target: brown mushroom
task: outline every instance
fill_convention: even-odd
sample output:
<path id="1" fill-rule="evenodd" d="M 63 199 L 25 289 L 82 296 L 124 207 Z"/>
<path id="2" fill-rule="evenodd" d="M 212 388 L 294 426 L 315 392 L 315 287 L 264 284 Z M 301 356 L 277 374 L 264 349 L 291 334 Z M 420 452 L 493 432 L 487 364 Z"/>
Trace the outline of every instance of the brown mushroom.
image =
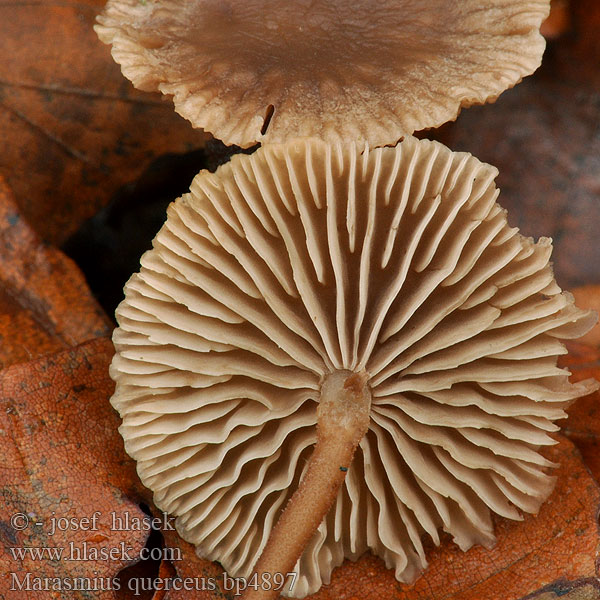
<path id="1" fill-rule="evenodd" d="M 222 0 L 110 0 L 95 29 L 103 42 L 112 44 L 112 55 L 137 88 L 173 95 L 176 112 L 228 143 L 247 147 L 257 142 L 282 142 L 295 137 L 315 136 L 328 141 L 367 141 L 371 146 L 394 143 L 405 135 L 455 119 L 461 107 L 492 100 L 539 67 L 545 44 L 538 27 L 549 12 L 549 0 L 383 0 L 379 2 L 351 0 L 249 0 L 243 1 Z"/>
<path id="2" fill-rule="evenodd" d="M 170 206 L 166 222 L 125 290 L 114 338 L 117 352 L 110 371 L 117 384 L 112 402 L 123 418 L 122 432 L 128 453 L 137 460 L 139 474 L 160 508 L 175 515 L 178 530 L 205 557 L 219 561 L 232 576 L 249 576 L 258 561 L 258 572 L 295 571 L 300 575 L 289 595 L 300 597 L 317 590 L 344 558 L 355 559 L 368 549 L 384 559 L 400 581 L 412 581 L 427 565 L 422 536 L 439 545 L 439 528 L 449 533 L 464 551 L 474 544 L 494 544 L 491 512 L 513 519 L 536 512 L 555 484 L 546 468 L 554 466 L 537 451 L 554 441 L 550 434 L 570 401 L 599 387 L 592 380 L 571 384 L 555 359 L 566 351 L 558 339 L 580 336 L 596 321 L 596 314 L 575 308 L 571 294 L 560 292 L 549 264 L 551 240 L 532 241 L 508 226 L 505 211 L 496 204 L 495 169 L 464 153 L 454 153 L 440 144 L 408 137 L 396 147 L 371 150 L 310 140 L 264 147 L 250 156 L 236 156 L 214 174 L 202 172 L 193 181 L 190 192 Z"/>

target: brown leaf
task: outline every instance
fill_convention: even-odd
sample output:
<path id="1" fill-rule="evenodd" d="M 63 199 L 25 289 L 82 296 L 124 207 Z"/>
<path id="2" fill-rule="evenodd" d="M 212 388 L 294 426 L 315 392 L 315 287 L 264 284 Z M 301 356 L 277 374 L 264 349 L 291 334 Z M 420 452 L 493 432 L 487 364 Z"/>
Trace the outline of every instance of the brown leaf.
<path id="1" fill-rule="evenodd" d="M 542 34 L 549 39 L 554 39 L 564 34 L 569 30 L 571 25 L 570 20 L 570 13 L 569 0 L 551 0 L 551 8 L 550 13 L 546 20 L 542 23 L 540 30 Z"/>
<path id="2" fill-rule="evenodd" d="M 559 423 L 563 428 L 564 432 L 575 444 L 581 453 L 585 463 L 599 483 L 600 481 L 600 391 L 579 399 L 567 410 L 569 416 L 567 420 Z M 569 354 L 564 356 L 561 361 L 561 365 L 567 367 L 572 373 L 571 381 L 578 381 L 591 377 L 600 378 L 600 324 L 597 325 L 581 340 L 568 343 Z M 574 289 L 574 295 L 579 306 L 600 311 L 600 286 L 590 286 Z"/>
<path id="3" fill-rule="evenodd" d="M 59 245 L 86 219 L 107 203 L 117 190 L 136 179 L 156 156 L 169 152 L 185 152 L 201 145 L 206 136 L 174 113 L 171 103 L 162 101 L 160 96 L 136 91 L 123 77 L 110 55 L 109 48 L 99 42 L 92 28 L 96 17 L 104 3 L 98 0 L 82 0 L 76 3 L 60 3 L 43 0 L 33 3 L 8 2 L 0 5 L 0 35 L 3 59 L 0 63 L 0 136 L 3 140 L 3 151 L 0 156 L 0 171 L 12 188 L 25 216 L 45 239 Z"/>
<path id="4" fill-rule="evenodd" d="M 600 597 L 600 585 L 597 579 L 589 581 L 583 581 L 579 584 L 570 588 L 563 587 L 559 584 L 555 585 L 553 590 L 544 591 L 528 597 L 526 600 L 596 600 Z"/>
<path id="5" fill-rule="evenodd" d="M 7 185 L 0 179 L 0 367 L 23 361 L 78 344 L 95 337 L 109 335 L 111 323 L 90 293 L 83 277 L 76 265 L 57 249 L 45 245 L 22 218 Z"/>
<path id="6" fill-rule="evenodd" d="M 144 519 L 144 513 L 128 497 L 136 497 L 139 485 L 132 462 L 125 456 L 121 439 L 117 431 L 118 418 L 107 401 L 114 385 L 107 375 L 107 365 L 113 352 L 110 340 L 100 339 L 76 348 L 25 364 L 11 366 L 0 373 L 0 432 L 3 455 L 0 477 L 2 500 L 0 507 L 0 597 L 8 600 L 62 598 L 113 599 L 110 583 L 122 567 L 137 560 L 148 534 L 134 527 L 135 519 Z M 78 583 L 94 593 L 73 592 L 64 587 L 77 585 Z M 116 530 L 121 523 L 127 527 L 124 531 Z M 28 591 L 18 591 L 23 585 Z"/>
<path id="7" fill-rule="evenodd" d="M 171 571 L 163 570 L 162 580 L 166 585 L 169 580 L 172 588 L 172 581 L 183 582 L 177 586 L 185 589 L 171 589 L 164 593 L 164 600 L 215 600 L 223 598 L 232 600 L 234 590 L 227 591 L 223 589 L 223 569 L 216 563 L 197 557 L 194 546 L 181 539 L 175 532 L 165 532 L 165 540 L 168 547 L 180 552 L 181 560 L 168 562 Z M 186 590 L 183 585 L 187 580 L 190 589 Z M 158 596 L 152 600 L 159 600 Z"/>

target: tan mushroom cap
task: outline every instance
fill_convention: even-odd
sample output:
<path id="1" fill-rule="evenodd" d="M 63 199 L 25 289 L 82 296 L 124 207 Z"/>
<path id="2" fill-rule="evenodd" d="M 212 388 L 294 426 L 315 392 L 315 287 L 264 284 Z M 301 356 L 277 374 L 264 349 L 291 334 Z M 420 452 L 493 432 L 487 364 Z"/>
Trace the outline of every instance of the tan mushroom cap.
<path id="1" fill-rule="evenodd" d="M 214 174 L 202 172 L 193 181 L 190 192 L 169 206 L 168 219 L 126 287 L 126 297 L 117 310 L 116 350 L 111 372 L 118 385 L 111 401 L 123 418 L 122 435 L 145 485 L 152 489 L 157 506 L 175 515 L 179 534 L 197 546 L 200 555 L 219 561 L 232 576 L 249 576 L 279 514 L 299 484 L 315 441 L 316 410 L 323 378 L 335 370 L 366 371 L 372 396 L 370 426 L 355 454 L 336 501 L 296 565 L 299 578 L 289 595 L 300 597 L 317 590 L 344 558 L 355 559 L 368 549 L 385 560 L 400 581 L 412 581 L 427 565 L 422 536 L 439 545 L 439 529 L 449 532 L 462 549 L 495 542 L 490 512 L 518 520 L 522 511 L 534 514 L 553 488 L 554 478 L 545 472 L 552 465 L 537 450 L 554 442 L 555 420 L 565 417 L 564 408 L 575 398 L 597 388 L 593 380 L 572 384 L 555 362 L 566 351 L 558 339 L 581 336 L 596 321 L 596 314 L 575 308 L 571 294 L 560 292 L 550 267 L 551 241 L 545 238 L 535 243 L 508 226 L 505 211 L 496 204 L 495 169 L 464 153 L 454 153 L 440 144 L 409 137 L 396 147 L 362 151 L 355 145 L 330 145 L 316 140 L 266 146 L 250 156 L 236 156 Z"/>
<path id="2" fill-rule="evenodd" d="M 350 0 L 236 0 L 147 0 L 110 0 L 95 29 L 103 42 L 111 44 L 113 56 L 137 88 L 173 95 L 176 111 L 197 127 L 203 128 L 226 143 L 246 147 L 258 142 L 284 142 L 294 137 L 315 136 L 330 142 L 366 141 L 371 145 L 391 144 L 414 131 L 437 126 L 455 119 L 461 107 L 492 100 L 538 68 L 545 45 L 538 28 L 549 11 L 549 0 L 382 0 L 378 2 Z"/>

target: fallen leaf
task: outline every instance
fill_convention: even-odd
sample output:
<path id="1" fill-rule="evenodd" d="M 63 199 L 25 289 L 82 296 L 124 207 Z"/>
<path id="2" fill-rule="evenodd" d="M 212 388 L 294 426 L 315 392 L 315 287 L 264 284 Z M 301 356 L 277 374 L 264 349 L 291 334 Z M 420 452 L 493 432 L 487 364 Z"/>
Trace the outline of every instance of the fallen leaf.
<path id="1" fill-rule="evenodd" d="M 0 135 L 3 140 L 3 151 L 0 157 L 0 171 L 14 191 L 17 201 L 25 216 L 45 239 L 59 245 L 86 219 L 107 203 L 119 189 L 135 180 L 155 157 L 168 152 L 177 153 L 189 151 L 202 145 L 207 136 L 174 113 L 171 103 L 163 101 L 159 95 L 135 91 L 111 58 L 109 48 L 98 40 L 92 28 L 104 2 L 97 0 L 59 3 L 43 0 L 33 3 L 8 2 L 0 5 L 0 35 L 3 59 L 0 63 Z"/>
<path id="2" fill-rule="evenodd" d="M 567 420 L 559 423 L 562 427 L 565 434 L 575 444 L 582 455 L 584 462 L 599 483 L 600 481 L 600 392 L 596 392 L 583 398 L 578 399 L 567 411 L 569 416 Z M 586 348 L 585 354 L 579 356 L 573 355 L 569 361 L 562 361 L 573 373 L 573 381 L 585 378 L 585 373 L 595 372 L 597 379 L 600 375 L 600 352 L 596 349 Z M 582 359 L 586 362 L 578 363 L 578 359 Z"/>
<path id="3" fill-rule="evenodd" d="M 567 420 L 559 422 L 564 432 L 575 444 L 583 456 L 584 462 L 599 483 L 600 481 L 600 391 L 577 400 L 567 411 L 569 416 Z M 583 339 L 566 343 L 569 353 L 561 358 L 560 365 L 567 368 L 572 372 L 571 380 L 575 382 L 591 377 L 600 378 L 600 324 L 596 325 Z M 600 286 L 590 286 L 575 289 L 573 293 L 579 306 L 600 311 Z"/>
<path id="4" fill-rule="evenodd" d="M 60 251 L 43 243 L 22 217 L 7 186 L 0 178 L 0 367 L 23 361 L 78 344 L 95 337 L 108 335 L 113 326 L 89 291 L 84 278 L 75 264 Z"/>
<path id="5" fill-rule="evenodd" d="M 12 366 L 0 372 L 0 439 L 4 458 L 0 469 L 0 597 L 6 600 L 61 598 L 113 599 L 114 578 L 123 567 L 138 560 L 148 534 L 134 525 L 146 516 L 131 499 L 139 497 L 140 486 L 132 462 L 124 453 L 122 441 L 117 431 L 118 417 L 107 402 L 114 386 L 107 373 L 107 366 L 113 352 L 109 339 L 98 339 L 82 346 L 27 363 Z M 69 591 L 78 585 L 83 592 Z"/>
<path id="6" fill-rule="evenodd" d="M 570 18 L 570 11 L 569 0 L 551 0 L 551 6 L 550 13 L 546 20 L 542 23 L 540 30 L 542 34 L 548 39 L 553 39 L 563 35 L 570 30 L 571 25 Z"/>
<path id="7" fill-rule="evenodd" d="M 179 553 L 179 559 L 163 563 L 162 569 L 159 575 L 164 587 L 170 586 L 172 588 L 164 592 L 164 600 L 213 600 L 222 599 L 233 600 L 235 589 L 226 590 L 224 585 L 223 570 L 218 564 L 198 557 L 193 546 L 182 539 L 174 532 L 164 532 L 166 546 L 173 549 Z M 182 589 L 173 589 L 174 582 Z M 163 600 L 157 597 L 152 600 Z M 186 584 L 188 589 L 184 589 Z"/>
<path id="8" fill-rule="evenodd" d="M 589 581 L 583 581 L 572 587 L 567 587 L 559 582 L 551 587 L 548 591 L 544 591 L 534 595 L 528 596 L 526 600 L 597 600 L 600 596 L 600 583 L 596 578 Z"/>

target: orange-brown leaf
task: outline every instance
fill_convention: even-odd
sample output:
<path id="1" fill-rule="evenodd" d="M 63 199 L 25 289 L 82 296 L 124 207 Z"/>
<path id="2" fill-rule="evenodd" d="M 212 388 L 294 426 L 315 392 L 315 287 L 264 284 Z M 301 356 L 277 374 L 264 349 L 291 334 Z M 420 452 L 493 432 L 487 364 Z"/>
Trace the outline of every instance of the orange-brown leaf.
<path id="1" fill-rule="evenodd" d="M 11 2 L 0 5 L 0 35 L 3 59 L 0 63 L 0 134 L 3 149 L 0 155 L 0 171 L 12 188 L 25 216 L 35 227 L 45 240 L 60 244 L 103 205 L 123 186 L 135 180 L 156 156 L 169 152 L 184 152 L 203 144 L 204 134 L 194 129 L 172 110 L 172 104 L 161 100 L 160 96 L 135 91 L 122 75 L 110 55 L 109 48 L 99 42 L 92 28 L 96 17 L 104 3 L 98 0 L 81 0 L 76 3 L 59 3 L 44 0 L 34 3 Z"/>
<path id="2" fill-rule="evenodd" d="M 132 463 L 124 454 L 122 441 L 117 432 L 118 419 L 107 400 L 114 387 L 107 374 L 107 365 L 113 351 L 108 339 L 99 339 L 82 346 L 29 363 L 11 366 L 0 373 L 0 428 L 3 457 L 0 473 L 2 500 L 0 504 L 0 596 L 7 600 L 92 597 L 97 600 L 114 598 L 112 592 L 103 590 L 122 567 L 137 560 L 148 533 L 131 527 L 124 531 L 116 531 L 117 518 L 143 519 L 144 513 L 128 497 L 136 497 L 138 483 Z M 49 561 L 48 554 L 39 560 L 31 555 L 19 558 L 13 548 L 62 548 L 62 556 Z M 70 591 L 59 593 L 51 586 L 71 586 L 77 577 L 81 577 L 95 590 L 90 596 Z M 59 526 L 63 524 L 67 530 L 53 532 L 53 519 L 76 519 L 69 522 L 55 521 Z M 41 578 L 41 585 L 51 585 L 49 590 L 35 592 L 37 578 Z M 17 589 L 24 585 L 34 586 L 26 593 Z"/>
<path id="3" fill-rule="evenodd" d="M 23 361 L 78 344 L 90 339 L 109 334 L 111 327 L 110 322 L 88 290 L 85 280 L 76 265 L 61 252 L 44 244 L 23 219 L 6 184 L 0 179 L 0 367 Z"/>
<path id="4" fill-rule="evenodd" d="M 600 481 L 600 391 L 577 400 L 568 410 L 568 419 L 560 423 L 565 433 L 575 444 L 581 453 L 585 463 L 599 483 Z M 564 356 L 561 361 L 562 366 L 566 366 L 572 372 L 571 381 L 578 381 L 591 377 L 600 378 L 600 324 L 596 324 L 594 328 L 580 340 L 568 343 L 569 354 Z M 577 304 L 583 308 L 590 308 L 600 312 L 600 286 L 588 285 L 573 291 Z"/>
<path id="5" fill-rule="evenodd" d="M 548 39 L 552 39 L 557 38 L 569 31 L 571 23 L 570 22 L 570 11 L 569 0 L 551 0 L 551 8 L 550 13 L 546 20 L 542 23 L 540 30 L 542 34 Z"/>

